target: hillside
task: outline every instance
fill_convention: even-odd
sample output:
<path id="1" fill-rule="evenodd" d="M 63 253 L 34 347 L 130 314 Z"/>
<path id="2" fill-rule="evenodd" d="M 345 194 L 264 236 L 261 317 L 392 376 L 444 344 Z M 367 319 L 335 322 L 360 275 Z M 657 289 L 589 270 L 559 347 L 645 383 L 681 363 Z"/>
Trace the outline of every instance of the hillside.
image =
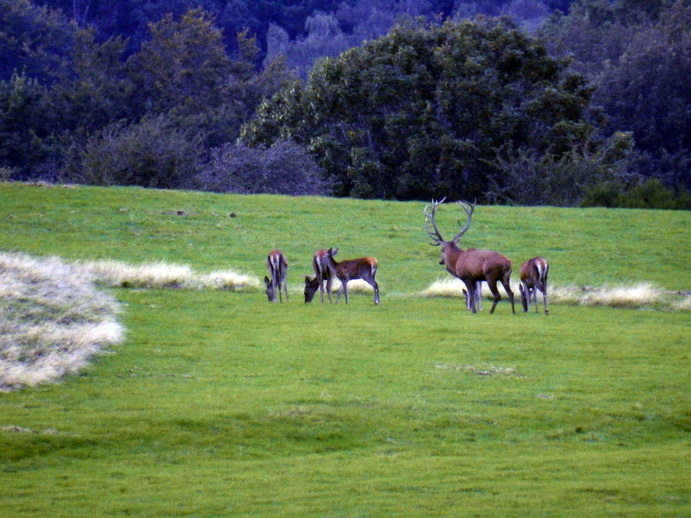
<path id="1" fill-rule="evenodd" d="M 458 294 L 455 298 L 413 296 L 445 273 L 423 230 L 422 202 L 387 202 L 305 197 L 216 195 L 196 192 L 1 183 L 0 188 L 0 252 L 76 260 L 112 259 L 133 265 L 160 260 L 202 273 L 231 268 L 262 277 L 266 252 L 282 247 L 290 263 L 291 302 L 270 304 L 260 289 L 169 289 L 97 284 L 82 290 L 84 301 L 72 301 L 69 291 L 86 279 L 56 258 L 47 261 L 69 276 L 48 276 L 50 291 L 60 293 L 57 318 L 66 324 L 109 319 L 117 300 L 119 325 L 109 347 L 91 365 L 56 382 L 0 394 L 0 516 L 292 516 L 509 515 L 676 516 L 689 515 L 688 472 L 689 454 L 688 313 L 645 304 L 639 310 L 555 304 L 548 315 L 517 312 L 502 301 L 494 314 L 467 312 Z M 662 288 L 688 288 L 689 211 L 478 207 L 466 243 L 500 249 L 516 262 L 538 253 L 551 259 L 553 283 L 596 286 L 614 282 L 651 282 Z M 375 255 L 380 261 L 381 305 L 374 306 L 370 295 L 353 294 L 350 304 L 304 304 L 299 289 L 315 248 L 338 245 L 344 257 Z M 15 309 L 2 298 L 0 317 L 39 318 L 23 295 Z M 438 211 L 441 232 L 452 232 L 459 214 L 451 203 Z M 44 292 L 37 293 L 42 308 L 51 306 Z"/>
<path id="2" fill-rule="evenodd" d="M 317 197 L 252 196 L 212 194 L 189 191 L 165 191 L 134 188 L 109 188 L 62 186 L 48 187 L 6 183 L 0 185 L 0 249 L 83 260 L 111 259 L 132 263 L 159 261 L 185 264 L 204 272 L 230 268 L 264 277 L 266 253 L 275 247 L 283 250 L 290 264 L 289 282 L 300 284 L 303 275 L 311 274 L 311 256 L 317 248 L 339 247 L 342 259 L 372 254 L 380 260 L 380 279 L 385 293 L 410 293 L 420 291 L 436 279 L 447 275 L 438 262 L 438 249 L 429 245 L 424 229 L 424 202 L 387 202 Z M 561 285 L 596 286 L 608 284 L 647 282 L 666 290 L 691 290 L 687 261 L 691 245 L 689 212 L 624 209 L 567 209 L 563 208 L 478 206 L 462 246 L 500 250 L 516 264 L 536 255 L 546 256 L 552 263 L 552 282 Z M 442 232 L 453 235 L 462 212 L 450 202 L 440 208 L 439 221 Z"/>

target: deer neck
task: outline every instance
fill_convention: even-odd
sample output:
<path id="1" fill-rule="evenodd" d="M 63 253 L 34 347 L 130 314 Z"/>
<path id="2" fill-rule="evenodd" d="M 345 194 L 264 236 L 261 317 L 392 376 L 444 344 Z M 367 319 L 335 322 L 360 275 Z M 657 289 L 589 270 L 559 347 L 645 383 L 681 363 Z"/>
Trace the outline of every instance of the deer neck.
<path id="1" fill-rule="evenodd" d="M 453 274 L 456 262 L 459 256 L 463 251 L 457 246 L 456 242 L 451 241 L 449 242 L 445 242 L 443 246 L 443 255 L 444 263 L 448 271 Z"/>

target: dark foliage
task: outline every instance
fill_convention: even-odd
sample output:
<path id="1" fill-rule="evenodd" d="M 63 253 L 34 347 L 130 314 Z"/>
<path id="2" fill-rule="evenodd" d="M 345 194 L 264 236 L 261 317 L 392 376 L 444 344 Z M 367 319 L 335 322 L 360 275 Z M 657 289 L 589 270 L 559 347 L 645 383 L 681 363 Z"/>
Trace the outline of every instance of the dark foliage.
<path id="1" fill-rule="evenodd" d="M 328 193 L 327 185 L 319 176 L 319 170 L 314 160 L 304 148 L 290 141 L 279 141 L 269 148 L 250 148 L 242 144 L 228 144 L 213 150 L 210 162 L 205 166 L 197 177 L 198 187 L 204 190 L 247 194 L 264 193 L 294 195 L 323 195 Z"/>
<path id="2" fill-rule="evenodd" d="M 339 195 L 422 200 L 442 193 L 454 197 L 486 198 L 490 178 L 503 185 L 503 181 L 488 163 L 494 160 L 498 148 L 509 141 L 514 147 L 554 153 L 557 157 L 592 136 L 594 127 L 585 118 L 590 91 L 582 79 L 566 72 L 566 63 L 549 57 L 542 46 L 506 24 L 461 22 L 435 27 L 399 26 L 387 36 L 316 66 L 304 88 L 296 84 L 262 105 L 255 120 L 244 129 L 244 140 L 252 145 L 267 144 L 287 136 L 308 146 L 316 155 Z"/>
<path id="3" fill-rule="evenodd" d="M 653 1 L 623 0 L 612 3 L 601 0 L 578 0 L 572 7 L 568 16 L 554 16 L 543 29 L 543 36 L 554 53 L 568 53 L 574 60 L 574 67 L 587 75 L 596 87 L 593 101 L 602 106 L 610 133 L 623 130 L 633 132 L 637 150 L 647 159 L 641 169 L 645 174 L 658 177 L 670 186 L 680 189 L 691 188 L 691 178 L 688 173 L 691 160 L 689 149 L 691 142 L 691 90 L 688 85 L 688 79 L 691 75 L 691 8 L 685 0 L 657 0 Z"/>
<path id="4" fill-rule="evenodd" d="M 101 185 L 135 185 L 153 188 L 182 188 L 190 185 L 193 177 L 196 173 L 202 150 L 202 136 L 193 134 L 186 130 L 176 129 L 173 123 L 164 115 L 145 118 L 140 122 L 128 126 L 121 122 L 112 123 L 89 139 L 84 149 L 75 153 L 69 168 L 70 175 L 66 180 Z"/>
<path id="5" fill-rule="evenodd" d="M 99 147 L 126 150 L 140 127 L 158 127 L 164 141 L 194 135 L 194 159 L 209 161 L 211 149 L 234 146 L 243 126 L 269 97 L 244 135 L 248 142 L 265 143 L 261 163 L 277 153 L 269 143 L 288 138 L 310 150 L 338 195 L 408 199 L 439 194 L 464 194 L 501 202 L 573 204 L 591 193 L 612 191 L 638 199 L 647 177 L 656 177 L 674 197 L 684 200 L 691 181 L 690 131 L 691 11 L 687 0 L 183 0 L 105 2 L 100 0 L 0 0 L 0 168 L 2 178 L 75 178 L 75 168 Z M 181 161 L 182 172 L 162 181 L 147 171 L 139 181 L 122 174 L 88 172 L 89 181 L 123 181 L 145 185 L 183 185 L 198 172 Z M 456 34 L 442 27 L 443 20 L 460 20 L 479 15 L 512 18 L 521 35 L 509 22 L 484 21 Z M 539 30 L 551 56 L 568 56 L 570 63 L 549 57 L 542 46 L 526 36 Z M 325 56 L 333 58 L 313 70 L 314 64 Z M 544 186 L 538 193 L 528 185 L 537 182 Z M 597 127 L 612 137 L 598 139 Z M 163 145 L 155 148 L 165 155 L 173 153 Z M 424 22 L 437 28 L 419 32 Z M 367 46 L 347 51 L 367 40 Z M 385 36 L 397 22 L 400 28 Z"/>

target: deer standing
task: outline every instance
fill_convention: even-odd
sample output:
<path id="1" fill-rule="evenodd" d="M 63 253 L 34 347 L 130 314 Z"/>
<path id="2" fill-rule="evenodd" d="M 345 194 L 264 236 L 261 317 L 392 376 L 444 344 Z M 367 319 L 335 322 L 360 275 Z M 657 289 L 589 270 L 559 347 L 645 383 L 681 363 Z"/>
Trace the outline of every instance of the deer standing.
<path id="1" fill-rule="evenodd" d="M 448 272 L 460 279 L 465 283 L 468 296 L 468 303 L 473 313 L 477 313 L 480 294 L 478 293 L 480 281 L 486 281 L 494 298 L 490 314 L 494 312 L 496 306 L 501 297 L 497 288 L 497 283 L 501 282 L 510 300 L 513 314 L 515 314 L 514 296 L 510 286 L 510 277 L 512 269 L 512 263 L 508 258 L 498 252 L 489 250 L 471 249 L 461 250 L 457 245 L 458 241 L 470 227 L 475 204 L 459 201 L 458 205 L 463 209 L 467 217 L 466 223 L 452 239 L 447 241 L 443 238 L 437 226 L 435 218 L 439 207 L 446 199 L 438 201 L 432 200 L 432 207 L 431 211 L 426 206 L 423 212 L 426 217 L 426 228 L 434 246 L 441 246 L 441 253 L 440 264 L 445 265 Z"/>
<path id="2" fill-rule="evenodd" d="M 330 303 L 332 301 L 331 296 L 333 279 L 335 275 L 332 270 L 330 261 L 327 258 L 331 250 L 319 249 L 313 256 L 312 264 L 315 275 L 314 280 L 307 276 L 305 278 L 305 302 L 310 303 L 317 289 L 320 290 L 321 302 L 324 303 L 324 284 L 326 284 L 326 291 Z"/>
<path id="3" fill-rule="evenodd" d="M 276 292 L 278 292 L 280 302 L 282 302 L 282 289 L 285 293 L 286 299 L 288 302 L 287 275 L 288 264 L 282 252 L 278 250 L 273 250 L 268 254 L 267 261 L 267 268 L 271 277 L 264 276 L 264 280 L 266 287 L 266 293 L 269 301 L 273 303 L 276 299 Z"/>
<path id="4" fill-rule="evenodd" d="M 378 263 L 375 257 L 367 257 L 337 262 L 332 257 L 338 253 L 338 248 L 334 249 L 330 248 L 323 256 L 330 274 L 338 278 L 341 283 L 341 287 L 337 295 L 337 301 L 340 300 L 341 293 L 345 294 L 346 303 L 348 303 L 348 292 L 347 285 L 350 280 L 362 279 L 373 287 L 374 291 L 374 303 L 379 305 L 380 301 L 379 287 L 375 279 Z M 320 285 L 315 275 L 315 279 L 305 278 L 305 302 L 310 302 Z"/>
<path id="5" fill-rule="evenodd" d="M 528 313 L 531 300 L 535 305 L 535 311 L 538 312 L 537 297 L 538 290 L 543 294 L 544 313 L 548 314 L 547 280 L 549 269 L 549 264 L 547 260 L 541 257 L 534 257 L 523 263 L 520 272 L 520 278 L 521 282 L 519 286 L 521 301 L 524 311 Z"/>

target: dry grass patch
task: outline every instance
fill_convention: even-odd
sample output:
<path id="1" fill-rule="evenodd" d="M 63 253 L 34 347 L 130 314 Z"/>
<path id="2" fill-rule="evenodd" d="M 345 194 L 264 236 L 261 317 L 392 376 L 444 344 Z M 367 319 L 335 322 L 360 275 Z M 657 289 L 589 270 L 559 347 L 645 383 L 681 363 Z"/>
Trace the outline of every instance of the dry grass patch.
<path id="1" fill-rule="evenodd" d="M 201 274 L 194 271 L 189 266 L 162 262 L 154 262 L 135 265 L 113 260 L 100 260 L 98 261 L 88 261 L 80 263 L 80 267 L 91 274 L 99 281 L 109 286 L 116 287 L 157 289 L 174 288 L 197 289 L 220 289 L 236 291 L 255 290 L 261 285 L 259 279 L 253 276 L 236 272 L 232 270 L 220 270 L 205 274 Z"/>
<path id="2" fill-rule="evenodd" d="M 93 356 L 100 353 L 107 347 L 123 340 L 124 330 L 116 320 L 118 305 L 112 297 L 95 289 L 93 277 L 54 257 L 38 259 L 22 254 L 0 253 L 0 391 L 50 382 L 67 374 L 74 373 L 86 366 Z"/>
<path id="3" fill-rule="evenodd" d="M 550 284 L 548 292 L 549 303 L 591 306 L 603 306 L 627 308 L 637 308 L 653 306 L 663 307 L 678 310 L 691 310 L 691 297 L 682 296 L 682 301 L 678 297 L 670 297 L 649 283 L 641 283 L 627 286 L 621 285 L 605 285 L 597 287 L 581 287 L 570 285 L 563 286 Z M 443 278 L 435 281 L 427 288 L 417 295 L 425 297 L 462 297 L 465 286 L 463 282 L 455 278 Z M 483 282 L 482 297 L 491 299 L 491 294 L 486 284 Z M 512 289 L 517 300 L 519 295 L 518 284 L 512 283 Z M 500 287 L 500 292 L 504 298 L 504 290 Z M 541 300 L 541 293 L 537 298 Z"/>

